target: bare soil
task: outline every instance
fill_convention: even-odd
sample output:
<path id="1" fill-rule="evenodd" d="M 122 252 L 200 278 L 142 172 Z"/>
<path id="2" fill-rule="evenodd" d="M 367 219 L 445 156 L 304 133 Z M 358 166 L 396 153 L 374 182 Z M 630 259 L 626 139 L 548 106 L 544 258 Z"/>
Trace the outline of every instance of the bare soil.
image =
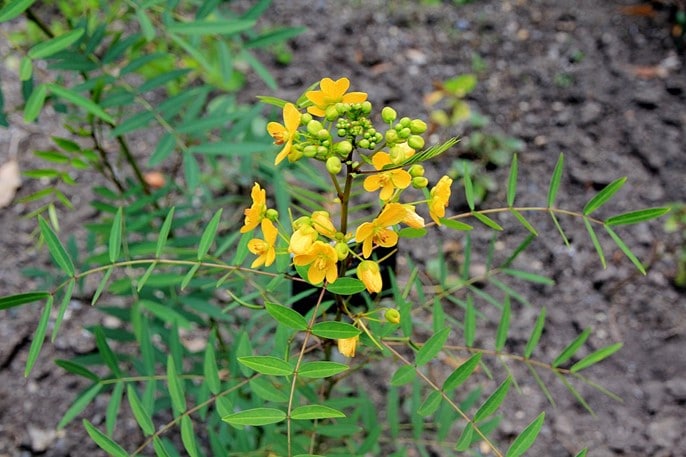
<path id="1" fill-rule="evenodd" d="M 275 0 L 263 21 L 275 25 L 306 25 L 309 30 L 292 41 L 293 61 L 284 67 L 264 58 L 282 89 L 274 96 L 295 97 L 308 85 L 324 76 L 349 76 L 355 90 L 367 91 L 375 105 L 392 104 L 401 114 L 427 118 L 422 99 L 436 83 L 480 67 L 478 88 L 467 99 L 474 110 L 490 118 L 489 130 L 519 138 L 525 145 L 520 155 L 519 204 L 544 205 L 550 175 L 561 152 L 566 154 L 566 167 L 557 205 L 577 211 L 602 187 L 621 175 L 630 179 L 615 199 L 599 211 L 599 216 L 686 200 L 686 78 L 683 54 L 671 39 L 666 2 L 654 2 L 655 16 L 627 14 L 632 1 L 484 0 L 458 6 L 446 1 L 434 7 L 408 1 Z M 620 340 L 625 347 L 610 359 L 588 371 L 588 376 L 624 399 L 620 403 L 586 387 L 579 387 L 597 416 L 589 415 L 555 378 L 547 377 L 557 406 L 551 406 L 525 370 L 517 371 L 522 395 L 512 395 L 507 406 L 514 412 L 501 426 L 500 438 L 512 437 L 541 410 L 546 410 L 546 425 L 530 455 L 567 457 L 588 446 L 593 457 L 627 456 L 686 457 L 686 293 L 673 285 L 680 238 L 664 232 L 661 221 L 620 228 L 620 234 L 649 268 L 647 276 L 641 276 L 608 237 L 600 236 L 608 257 L 608 268 L 603 270 L 582 223 L 574 219 L 561 220 L 573 246 L 567 250 L 548 218 L 531 218 L 541 235 L 515 265 L 556 279 L 557 287 L 521 287 L 533 307 L 515 303 L 509 350 L 521 351 L 540 307 L 548 308 L 548 324 L 537 356 L 548 361 L 584 328 L 594 329 L 583 354 Z M 53 365 L 52 360 L 90 351 L 94 340 L 83 328 L 102 317 L 85 304 L 75 301 L 56 343 L 46 345 L 30 379 L 23 378 L 24 365 L 39 311 L 32 305 L 4 312 L 0 320 L 0 457 L 98 455 L 78 422 L 57 433 L 54 427 L 82 385 Z M 0 210 L 0 295 L 24 292 L 33 284 L 20 272 L 25 267 L 48 264 L 44 251 L 34 248 L 34 221 L 21 218 L 34 208 L 16 203 Z M 13 134 L 21 137 L 16 153 L 22 169 L 37 165 L 30 151 L 46 147 L 50 135 L 61 129 L 57 116 L 45 116 L 38 125 L 28 126 L 12 116 L 13 128 L 0 131 L 0 165 L 10 157 Z M 18 86 L 7 43 L 0 43 L 0 79 L 9 104 L 18 104 Z M 75 196 L 83 209 L 62 215 L 66 232 L 77 231 L 80 224 L 92 216 L 85 188 Z M 417 245 L 408 251 L 419 261 L 431 260 L 441 247 Z M 241 97 L 247 100 L 269 91 L 253 76 Z M 504 256 L 521 240 L 521 232 L 512 229 L 502 237 Z M 463 240 L 460 232 L 440 231 L 445 246 L 459 247 Z M 459 152 L 458 147 L 430 171 L 434 178 L 448 168 Z M 503 186 L 487 198 L 483 207 L 503 206 L 505 191 Z M 104 405 L 83 412 L 94 424 L 103 421 Z M 27 181 L 17 197 L 30 194 L 41 184 Z M 484 329 L 483 341 L 492 341 L 493 326 Z M 499 183 L 506 180 L 507 170 L 495 169 Z M 448 130 L 437 132 L 441 139 L 461 132 Z M 476 235 L 475 248 L 485 250 L 485 242 Z M 454 455 L 448 450 L 437 448 L 434 455 Z"/>

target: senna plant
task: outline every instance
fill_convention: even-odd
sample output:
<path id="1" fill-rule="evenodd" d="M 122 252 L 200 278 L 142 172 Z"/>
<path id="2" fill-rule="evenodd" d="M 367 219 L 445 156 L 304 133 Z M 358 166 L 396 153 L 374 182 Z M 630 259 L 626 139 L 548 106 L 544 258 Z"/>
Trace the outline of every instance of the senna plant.
<path id="1" fill-rule="evenodd" d="M 49 222 L 39 218 L 39 230 L 62 277 L 54 287 L 0 298 L 0 310 L 41 301 L 44 305 L 27 361 L 27 376 L 40 353 L 54 309 L 53 339 L 76 288 L 89 276 L 102 278 L 90 302 L 122 322 L 120 329 L 92 328 L 98 351 L 97 358 L 55 361 L 61 368 L 90 382 L 58 424 L 62 427 L 79 416 L 97 395 L 110 394 L 104 428 L 82 419 L 87 433 L 99 447 L 112 456 L 159 455 L 232 455 L 293 456 L 408 455 L 411 448 L 426 456 L 430 447 L 474 456 L 481 448 L 496 456 L 520 457 L 532 446 L 546 419 L 542 411 L 508 443 L 494 438 L 504 401 L 517 381 L 510 365 L 526 367 L 547 398 L 553 401 L 541 371 L 557 378 L 584 407 L 591 408 L 574 385 L 582 382 L 614 396 L 583 373 L 621 348 L 621 341 L 581 357 L 576 356 L 592 333 L 588 329 L 563 346 L 551 361 L 535 355 L 545 327 L 545 308 L 541 308 L 523 352 L 511 352 L 506 345 L 511 323 L 517 316 L 511 301 L 524 299 L 508 283 L 508 278 L 552 286 L 550 278 L 514 267 L 514 261 L 539 234 L 531 216 L 549 216 L 567 244 L 559 217 L 571 217 L 584 225 L 604 267 L 605 259 L 597 231 L 601 228 L 642 273 L 645 268 L 616 232 L 617 227 L 650 220 L 666 213 L 666 208 L 643 209 L 600 219 L 593 214 L 619 191 L 627 179 L 619 178 L 600 191 L 581 209 L 559 208 L 555 202 L 563 177 L 564 155 L 552 172 L 547 197 L 532 206 L 517 205 L 518 157 L 511 160 L 505 206 L 478 210 L 468 171 L 459 186 L 447 176 L 429 180 L 438 158 L 458 142 L 455 138 L 427 148 L 424 121 L 399 116 L 392 107 L 382 107 L 379 122 L 365 92 L 349 92 L 350 80 L 323 78 L 294 101 L 262 96 L 262 101 L 282 109 L 283 122 L 270 122 L 266 127 L 278 148 L 272 182 L 253 183 L 250 205 L 241 212 L 242 224 L 229 224 L 222 208 L 194 235 L 198 222 L 191 204 L 156 210 L 152 215 L 138 207 L 116 207 L 117 195 L 101 191 L 100 198 L 109 200 L 109 221 L 92 229 L 102 245 L 97 255 L 85 260 L 68 251 Z M 464 236 L 465 268 L 449 276 L 444 261 L 434 285 L 408 255 L 402 272 L 393 271 L 393 260 L 419 238 L 439 239 L 438 226 Z M 481 276 L 470 276 L 471 230 L 503 231 L 503 215 L 510 215 L 530 233 L 501 264 L 490 260 Z M 124 400 L 141 432 L 136 444 L 116 442 L 114 435 Z M 487 335 L 488 347 L 476 344 L 484 309 L 495 307 L 500 315 L 495 334 Z M 451 215 L 449 202 L 454 191 L 464 192 L 469 211 Z M 127 297 L 126 307 L 101 303 L 114 294 Z M 310 180 L 291 181 L 296 172 Z M 383 387 L 375 396 L 369 386 Z"/>

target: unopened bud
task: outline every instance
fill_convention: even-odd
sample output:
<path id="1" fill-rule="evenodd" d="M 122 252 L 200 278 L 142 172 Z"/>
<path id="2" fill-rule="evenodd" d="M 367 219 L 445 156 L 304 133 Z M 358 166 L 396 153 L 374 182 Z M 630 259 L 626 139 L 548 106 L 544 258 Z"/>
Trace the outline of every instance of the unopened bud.
<path id="1" fill-rule="evenodd" d="M 307 145 L 303 150 L 303 154 L 305 157 L 312 158 L 316 156 L 317 152 L 317 147 L 313 145 Z"/>
<path id="2" fill-rule="evenodd" d="M 412 134 L 416 134 L 416 135 L 424 133 L 427 129 L 427 124 L 423 121 L 419 119 L 415 119 L 410 122 L 409 127 L 411 130 Z"/>
<path id="3" fill-rule="evenodd" d="M 391 123 L 396 119 L 397 115 L 396 111 L 393 108 L 389 107 L 384 107 L 382 110 L 381 114 L 382 120 L 386 123 L 390 124 Z"/>
<path id="4" fill-rule="evenodd" d="M 428 180 L 426 177 L 422 176 L 419 176 L 412 178 L 412 186 L 417 189 L 419 189 L 426 188 L 428 184 Z"/>
<path id="5" fill-rule="evenodd" d="M 424 146 L 425 142 L 424 138 L 418 135 L 410 135 L 407 142 L 409 146 L 416 150 L 421 150 Z"/>
<path id="6" fill-rule="evenodd" d="M 347 243 L 343 242 L 338 242 L 340 243 L 336 243 L 335 248 L 337 255 L 339 261 L 341 261 L 348 257 L 349 251 L 349 247 Z"/>
<path id="7" fill-rule="evenodd" d="M 329 131 L 325 129 L 322 129 L 317 132 L 317 138 L 321 140 L 325 140 L 330 138 L 330 133 Z"/>
<path id="8" fill-rule="evenodd" d="M 332 156 L 327 159 L 326 164 L 326 168 L 329 173 L 334 175 L 339 173 L 342 169 L 342 164 L 340 158 L 337 156 Z"/>
<path id="9" fill-rule="evenodd" d="M 414 178 L 415 177 L 419 177 L 424 176 L 425 172 L 425 171 L 424 167 L 420 164 L 415 164 L 410 167 L 408 171 L 410 175 Z"/>
<path id="10" fill-rule="evenodd" d="M 265 217 L 271 221 L 275 223 L 278 219 L 278 211 L 272 208 L 269 208 L 265 213 Z"/>
<path id="11" fill-rule="evenodd" d="M 323 125 L 319 121 L 315 120 L 311 120 L 307 125 L 307 131 L 312 135 L 317 135 L 318 132 L 323 129 Z"/>
<path id="12" fill-rule="evenodd" d="M 331 121 L 332 121 L 336 120 L 339 116 L 340 115 L 335 105 L 330 105 L 325 111 L 325 116 L 326 120 Z"/>
<path id="13" fill-rule="evenodd" d="M 349 141 L 345 140 L 334 144 L 334 152 L 340 156 L 343 157 L 347 157 L 352 151 L 352 145 Z"/>
<path id="14" fill-rule="evenodd" d="M 361 103 L 361 109 L 364 114 L 369 114 L 372 110 L 372 106 L 371 102 L 367 101 L 365 101 Z"/>
<path id="15" fill-rule="evenodd" d="M 392 144 L 390 145 L 397 143 L 399 140 L 398 132 L 393 129 L 389 129 L 385 134 L 385 138 L 387 143 Z"/>
<path id="16" fill-rule="evenodd" d="M 400 315 L 399 311 L 393 308 L 388 308 L 385 313 L 384 316 L 387 321 L 391 323 L 396 324 L 400 323 Z"/>
<path id="17" fill-rule="evenodd" d="M 301 115 L 301 120 L 300 118 L 301 125 L 306 125 L 311 121 L 313 120 L 313 116 L 309 113 L 305 113 Z"/>

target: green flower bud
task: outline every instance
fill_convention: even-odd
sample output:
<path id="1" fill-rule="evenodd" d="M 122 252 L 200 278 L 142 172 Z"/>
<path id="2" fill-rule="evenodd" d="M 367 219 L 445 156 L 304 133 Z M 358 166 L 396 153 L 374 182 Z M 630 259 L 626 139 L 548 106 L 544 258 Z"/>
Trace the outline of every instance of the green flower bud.
<path id="1" fill-rule="evenodd" d="M 388 124 L 392 123 L 395 119 L 396 119 L 397 115 L 396 111 L 392 108 L 387 106 L 382 109 L 381 116 L 383 121 Z"/>
<path id="2" fill-rule="evenodd" d="M 413 164 L 408 171 L 410 175 L 414 178 L 415 177 L 419 177 L 424 176 L 425 171 L 424 168 L 421 164 Z"/>
<path id="3" fill-rule="evenodd" d="M 305 113 L 301 115 L 301 125 L 306 125 L 311 121 L 313 120 L 313 116 L 309 113 Z"/>
<path id="4" fill-rule="evenodd" d="M 345 140 L 334 144 L 334 152 L 340 156 L 343 157 L 347 157 L 353 149 L 352 145 L 349 141 Z"/>
<path id="5" fill-rule="evenodd" d="M 422 176 L 419 176 L 412 178 L 412 186 L 417 189 L 427 188 L 428 184 L 428 180 L 426 177 Z"/>
<path id="6" fill-rule="evenodd" d="M 369 140 L 362 138 L 364 139 L 359 140 L 358 142 L 358 146 L 364 149 L 368 149 L 369 147 Z"/>
<path id="7" fill-rule="evenodd" d="M 387 143 L 392 144 L 394 144 L 398 142 L 400 138 L 399 137 L 398 133 L 396 130 L 390 129 L 385 134 L 385 138 Z"/>
<path id="8" fill-rule="evenodd" d="M 393 308 L 388 308 L 385 313 L 384 316 L 385 318 L 389 323 L 396 324 L 400 323 L 400 315 L 399 311 Z"/>
<path id="9" fill-rule="evenodd" d="M 329 150 L 327 147 L 323 146 L 319 146 L 316 148 L 317 152 L 316 154 L 317 158 L 325 159 L 323 158 L 326 158 L 328 156 Z"/>
<path id="10" fill-rule="evenodd" d="M 407 139 L 411 134 L 411 130 L 408 128 L 410 127 L 404 127 L 406 128 L 402 128 L 398 133 L 398 136 L 402 139 Z"/>
<path id="11" fill-rule="evenodd" d="M 273 222 L 276 222 L 278 219 L 278 211 L 274 209 L 270 208 L 266 210 L 265 216 L 266 218 Z"/>
<path id="12" fill-rule="evenodd" d="M 371 113 L 372 109 L 372 105 L 371 102 L 367 101 L 365 101 L 361 103 L 361 109 L 364 114 L 368 114 Z"/>
<path id="13" fill-rule="evenodd" d="M 326 168 L 329 173 L 335 175 L 339 173 L 342 169 L 342 164 L 340 158 L 337 156 L 332 156 L 327 159 L 326 164 Z"/>
<path id="14" fill-rule="evenodd" d="M 408 145 L 412 148 L 416 150 L 420 150 L 424 147 L 425 141 L 422 136 L 416 135 L 410 135 L 408 139 Z"/>
<path id="15" fill-rule="evenodd" d="M 399 125 L 402 127 L 400 128 L 405 128 L 410 126 L 411 120 L 409 117 L 404 117 L 399 120 Z"/>
<path id="16" fill-rule="evenodd" d="M 338 102 L 340 103 L 336 103 L 335 108 L 339 115 L 343 115 L 344 114 L 350 110 L 350 104 L 346 103 L 342 103 Z"/>
<path id="17" fill-rule="evenodd" d="M 326 129 L 322 129 L 318 131 L 316 135 L 318 139 L 322 140 L 326 140 L 330 138 L 330 132 Z"/>
<path id="18" fill-rule="evenodd" d="M 348 257 L 349 252 L 349 248 L 347 243 L 343 242 L 340 242 L 336 243 L 335 248 L 337 255 L 339 261 L 341 261 Z"/>
<path id="19" fill-rule="evenodd" d="M 409 127 L 411 130 L 412 134 L 420 134 L 424 133 L 427 129 L 427 124 L 423 121 L 419 119 L 415 119 L 410 122 Z"/>
<path id="20" fill-rule="evenodd" d="M 317 152 L 317 147 L 313 145 L 307 145 L 303 150 L 303 154 L 305 157 L 312 158 L 316 156 Z"/>
<path id="21" fill-rule="evenodd" d="M 340 115 L 338 111 L 337 110 L 335 105 L 333 105 L 326 108 L 325 112 L 325 116 L 326 120 L 331 121 L 332 121 L 336 120 L 339 116 Z"/>
<path id="22" fill-rule="evenodd" d="M 315 120 L 311 120 L 307 125 L 306 127 L 308 132 L 312 135 L 317 135 L 318 132 L 323 129 L 323 125 L 319 121 Z"/>
<path id="23" fill-rule="evenodd" d="M 337 135 L 340 137 L 345 137 L 347 134 L 347 130 L 342 128 L 341 128 L 337 130 Z"/>

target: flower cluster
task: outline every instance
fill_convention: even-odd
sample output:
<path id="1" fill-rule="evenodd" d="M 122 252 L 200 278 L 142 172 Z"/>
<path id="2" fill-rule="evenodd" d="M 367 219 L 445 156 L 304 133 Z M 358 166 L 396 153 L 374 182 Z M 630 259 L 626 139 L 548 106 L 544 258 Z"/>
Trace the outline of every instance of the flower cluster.
<path id="1" fill-rule="evenodd" d="M 277 166 L 285 159 L 292 163 L 307 158 L 324 162 L 337 196 L 336 223 L 328 211 L 318 210 L 291 220 L 289 231 L 279 222 L 276 210 L 268 208 L 265 191 L 256 182 L 251 193 L 252 205 L 246 209 L 242 233 L 253 231 L 259 226 L 263 237 L 249 240 L 248 248 L 256 257 L 251 267 L 270 266 L 279 254 L 290 255 L 293 263 L 307 281 L 313 284 L 332 283 L 353 269 L 368 293 L 380 293 L 384 287 L 379 262 L 373 254 L 378 247 L 393 248 L 399 243 L 399 230 L 404 226 L 422 230 L 426 222 L 417 212 L 418 205 L 425 204 L 429 215 L 436 225 L 440 225 L 449 202 L 452 180 L 444 175 L 431 190 L 422 165 L 425 140 L 422 135 L 427 131 L 426 123 L 418 119 L 398 118 L 394 109 L 385 106 L 381 113 L 384 128 L 376 129 L 371 119 L 372 106 L 365 92 L 347 92 L 351 84 L 347 78 L 333 79 L 325 78 L 319 82 L 319 89 L 306 92 L 298 104 L 282 101 L 277 104 L 283 108 L 283 123 L 269 122 L 267 131 L 281 148 L 274 159 Z M 349 203 L 354 185 L 361 185 L 364 190 L 377 196 L 380 204 L 378 212 L 350 231 L 349 225 Z M 342 353 L 353 356 L 358 339 L 338 342 Z M 401 195 L 411 187 L 424 197 L 410 203 L 401 202 Z M 275 244 L 279 236 L 288 241 L 288 248 L 278 253 Z M 385 319 L 396 324 L 400 320 L 396 313 Z"/>

